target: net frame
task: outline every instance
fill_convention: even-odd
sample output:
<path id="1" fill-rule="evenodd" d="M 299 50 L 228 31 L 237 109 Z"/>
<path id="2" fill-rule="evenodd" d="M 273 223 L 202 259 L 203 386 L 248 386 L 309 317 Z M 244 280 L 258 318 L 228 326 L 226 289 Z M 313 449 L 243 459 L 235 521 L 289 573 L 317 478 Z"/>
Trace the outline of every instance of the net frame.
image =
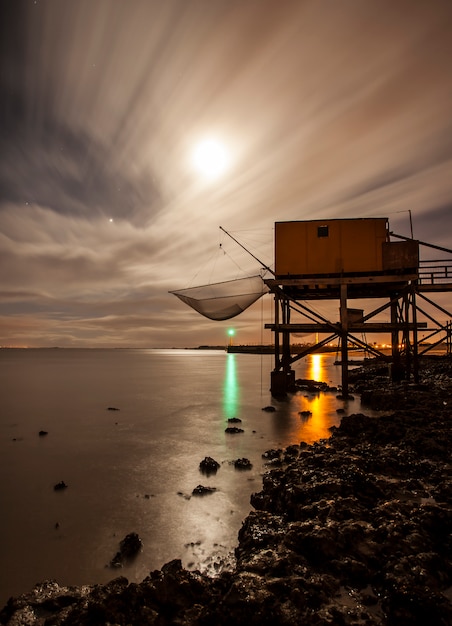
<path id="1" fill-rule="evenodd" d="M 269 291 L 260 274 L 247 277 L 171 291 L 169 293 L 176 295 L 179 299 L 205 317 L 212 320 L 219 321 L 231 319 L 244 311 Z"/>

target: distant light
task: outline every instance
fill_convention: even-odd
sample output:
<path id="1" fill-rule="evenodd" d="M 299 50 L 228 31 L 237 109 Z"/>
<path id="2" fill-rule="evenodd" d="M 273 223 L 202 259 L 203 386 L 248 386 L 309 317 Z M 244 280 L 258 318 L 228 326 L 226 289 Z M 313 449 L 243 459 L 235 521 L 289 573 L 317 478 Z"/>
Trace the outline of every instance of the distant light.
<path id="1" fill-rule="evenodd" d="M 234 336 L 235 332 L 235 330 L 233 329 L 229 329 L 228 331 L 228 335 L 230 336 Z"/>
<path id="2" fill-rule="evenodd" d="M 198 143 L 193 151 L 192 160 L 195 167 L 206 179 L 213 180 L 219 177 L 228 169 L 230 162 L 230 158 L 225 145 L 220 141 L 214 138 L 206 138 Z"/>
<path id="3" fill-rule="evenodd" d="M 113 217 L 112 219 L 111 217 L 109 220 L 110 223 L 113 223 L 114 221 Z"/>

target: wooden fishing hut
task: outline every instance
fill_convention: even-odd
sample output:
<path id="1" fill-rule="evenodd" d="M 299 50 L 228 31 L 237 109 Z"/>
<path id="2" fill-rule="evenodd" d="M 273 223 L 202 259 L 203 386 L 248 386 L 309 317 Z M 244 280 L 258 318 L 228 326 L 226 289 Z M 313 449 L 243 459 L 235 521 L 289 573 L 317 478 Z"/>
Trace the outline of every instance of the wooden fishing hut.
<path id="1" fill-rule="evenodd" d="M 294 362 L 338 339 L 340 344 L 342 376 L 342 396 L 347 397 L 349 393 L 348 377 L 349 347 L 359 348 L 387 360 L 393 381 L 418 375 L 419 329 L 427 330 L 427 322 L 418 322 L 416 296 L 423 291 L 452 291 L 452 266 L 433 270 L 429 279 L 428 272 L 420 272 L 419 251 L 419 241 L 390 233 L 388 218 L 361 218 L 275 222 L 275 269 L 273 277 L 264 281 L 274 296 L 274 322 L 264 326 L 274 332 L 274 369 L 271 374 L 271 391 L 275 396 L 284 393 L 295 383 Z M 313 333 L 324 338 L 296 354 L 291 354 L 291 334 Z M 330 321 L 315 311 L 309 303 L 322 300 L 337 301 L 339 321 Z M 389 333 L 391 337 L 391 355 L 384 354 L 364 338 L 367 333 Z M 349 306 L 355 300 L 370 300 L 383 299 L 385 303 L 367 313 L 362 309 Z M 387 308 L 390 312 L 390 322 L 377 322 L 372 319 Z M 434 275 L 438 276 L 438 272 L 445 272 L 446 281 L 442 280 L 435 284 Z"/>

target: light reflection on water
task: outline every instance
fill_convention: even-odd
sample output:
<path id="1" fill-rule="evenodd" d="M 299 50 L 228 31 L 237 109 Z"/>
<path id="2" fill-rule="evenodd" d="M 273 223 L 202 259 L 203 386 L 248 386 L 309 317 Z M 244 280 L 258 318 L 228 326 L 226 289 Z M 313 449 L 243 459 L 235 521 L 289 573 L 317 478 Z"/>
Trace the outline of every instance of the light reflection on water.
<path id="1" fill-rule="evenodd" d="M 339 391 L 334 388 L 325 392 L 319 392 L 301 391 L 290 397 L 290 401 L 281 404 L 279 410 L 285 415 L 278 421 L 277 428 L 279 429 L 283 447 L 288 445 L 288 439 L 297 442 L 303 441 L 310 444 L 321 439 L 327 439 L 331 434 L 331 427 L 340 424 L 341 413 L 338 413 L 338 409 L 347 413 L 359 411 L 359 403 L 352 399 L 348 400 L 338 399 Z M 334 365 L 335 356 L 330 353 L 310 354 L 300 362 L 295 363 L 296 378 L 300 378 L 326 383 L 333 388 L 340 384 L 341 369 Z M 300 415 L 309 411 L 309 415 Z"/>
<path id="2" fill-rule="evenodd" d="M 213 555 L 224 556 L 234 548 L 241 523 L 250 510 L 250 493 L 260 490 L 264 466 L 262 454 L 267 449 L 329 437 L 329 426 L 340 423 L 337 407 L 353 413 L 359 410 L 359 402 L 338 400 L 334 391 L 318 394 L 301 392 L 280 401 L 271 397 L 269 390 L 272 356 L 229 354 L 223 351 L 179 350 L 28 350 L 0 352 L 0 381 L 3 392 L 3 410 L 0 415 L 0 472 L 9 479 L 0 482 L 0 501 L 3 505 L 0 520 L 0 605 L 11 595 L 30 589 L 36 581 L 54 577 L 64 584 L 87 584 L 109 580 L 119 573 L 104 567 L 116 552 L 120 538 L 134 530 L 142 537 L 144 546 L 139 558 L 119 572 L 132 580 L 141 580 L 153 569 L 175 557 L 202 569 Z M 334 355 L 314 355 L 294 364 L 297 378 L 311 378 L 337 386 L 341 370 L 333 365 Z M 216 476 L 206 477 L 199 473 L 199 462 L 208 455 L 222 464 Z M 199 484 L 214 486 L 218 491 L 202 500 L 191 496 L 191 491 Z M 230 417 L 239 417 L 244 432 L 233 436 L 224 432 Z M 237 472 L 230 461 L 246 456 L 253 464 L 252 471 Z M 70 486 L 64 493 L 55 493 L 51 487 L 62 479 Z M 261 410 L 268 404 L 277 409 L 272 413 Z M 301 418 L 300 411 L 311 410 L 312 416 Z M 37 437 L 40 429 L 50 432 L 47 437 Z M 108 405 L 120 408 L 119 412 L 107 412 Z"/>
<path id="3" fill-rule="evenodd" d="M 310 364 L 308 359 L 307 378 L 317 381 L 324 381 L 326 377 L 326 373 L 323 366 L 324 363 L 323 354 L 311 354 L 310 357 Z"/>
<path id="4" fill-rule="evenodd" d="M 237 412 L 240 395 L 240 388 L 237 377 L 236 354 L 226 354 L 225 373 L 223 387 L 223 412 L 226 419 L 229 419 L 237 416 Z"/>

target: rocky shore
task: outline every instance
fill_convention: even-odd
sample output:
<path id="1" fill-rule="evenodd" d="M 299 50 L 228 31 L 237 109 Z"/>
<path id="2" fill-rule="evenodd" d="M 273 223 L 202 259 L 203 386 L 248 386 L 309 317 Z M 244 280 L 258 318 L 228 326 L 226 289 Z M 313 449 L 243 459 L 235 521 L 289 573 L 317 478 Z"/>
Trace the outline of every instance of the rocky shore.
<path id="1" fill-rule="evenodd" d="M 122 576 L 102 586 L 64 587 L 53 581 L 43 582 L 22 596 L 10 599 L 0 614 L 0 623 L 8 626 L 111 625 L 188 625 L 206 626 L 247 625 L 328 625 L 447 626 L 452 624 L 452 492 L 451 473 L 452 365 L 450 359 L 424 359 L 419 384 L 389 384 L 384 367 L 379 373 L 377 364 L 354 373 L 354 390 L 361 395 L 362 413 L 343 417 L 340 427 L 333 429 L 330 439 L 311 445 L 303 443 L 267 453 L 269 471 L 264 475 L 263 490 L 250 498 L 254 508 L 239 531 L 235 570 L 221 572 L 216 578 L 185 570 L 179 560 L 171 561 L 139 583 L 130 583 Z M 383 411 L 379 418 L 365 416 L 366 406 Z"/>

